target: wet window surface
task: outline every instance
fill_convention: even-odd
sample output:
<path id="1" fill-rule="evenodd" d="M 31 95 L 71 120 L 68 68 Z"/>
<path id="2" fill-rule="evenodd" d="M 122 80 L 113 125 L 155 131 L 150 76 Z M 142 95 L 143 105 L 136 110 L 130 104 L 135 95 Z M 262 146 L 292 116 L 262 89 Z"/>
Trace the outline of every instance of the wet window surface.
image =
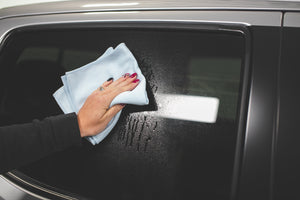
<path id="1" fill-rule="evenodd" d="M 0 87 L 1 97 L 0 117 L 2 125 L 27 122 L 35 118 L 41 118 L 62 113 L 52 96 L 53 92 L 61 86 L 60 76 L 66 71 L 75 69 L 96 59 L 109 47 L 124 42 L 133 53 L 147 81 L 147 92 L 151 103 L 146 106 L 126 106 L 117 125 L 106 139 L 94 147 L 83 139 L 83 146 L 69 149 L 43 159 L 19 170 L 28 176 L 54 187 L 90 198 L 99 199 L 187 199 L 191 198 L 204 199 L 229 199 L 237 131 L 237 115 L 239 107 L 241 73 L 243 69 L 244 48 L 244 39 L 242 35 L 225 32 L 214 32 L 189 30 L 123 29 L 68 29 L 64 30 L 30 31 L 19 32 L 11 36 L 0 56 L 0 64 L 3 83 Z M 22 85 L 21 98 L 16 98 L 14 91 Z"/>

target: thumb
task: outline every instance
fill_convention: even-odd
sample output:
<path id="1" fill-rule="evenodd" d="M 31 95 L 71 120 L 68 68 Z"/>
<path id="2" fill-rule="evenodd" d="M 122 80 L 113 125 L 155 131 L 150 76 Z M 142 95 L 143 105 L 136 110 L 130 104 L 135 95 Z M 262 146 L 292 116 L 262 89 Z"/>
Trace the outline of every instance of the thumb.
<path id="1" fill-rule="evenodd" d="M 105 118 L 105 121 L 109 122 L 117 113 L 125 107 L 125 104 L 117 104 L 113 106 L 107 110 L 103 117 L 104 120 Z"/>

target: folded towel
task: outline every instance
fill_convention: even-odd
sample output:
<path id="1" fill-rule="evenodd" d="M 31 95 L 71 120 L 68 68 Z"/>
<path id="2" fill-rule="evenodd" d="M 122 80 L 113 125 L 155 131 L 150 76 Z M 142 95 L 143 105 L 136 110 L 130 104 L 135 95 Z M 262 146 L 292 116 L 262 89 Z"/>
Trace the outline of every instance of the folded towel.
<path id="1" fill-rule="evenodd" d="M 126 73 L 137 73 L 138 78 L 140 81 L 137 87 L 133 90 L 124 92 L 115 97 L 111 103 L 110 107 L 116 104 L 125 103 L 123 104 L 146 105 L 149 103 L 146 91 L 146 81 L 133 55 L 123 42 L 114 49 L 111 47 L 107 49 L 103 55 L 93 62 L 72 71 L 67 72 L 62 78 L 63 86 L 56 91 L 53 95 L 56 101 L 64 113 L 76 112 L 77 113 L 83 105 L 87 97 L 103 83 L 110 78 L 116 80 Z M 108 124 L 105 130 L 95 136 L 87 137 L 88 140 L 94 145 L 99 143 L 106 137 L 116 124 L 120 116 L 121 110 Z"/>

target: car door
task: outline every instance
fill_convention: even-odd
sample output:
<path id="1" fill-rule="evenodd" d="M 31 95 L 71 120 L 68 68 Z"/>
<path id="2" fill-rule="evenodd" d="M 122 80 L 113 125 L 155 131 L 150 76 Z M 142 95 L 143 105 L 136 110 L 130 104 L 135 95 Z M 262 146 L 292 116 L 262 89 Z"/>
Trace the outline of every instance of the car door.
<path id="1" fill-rule="evenodd" d="M 279 89 L 278 97 L 279 99 L 278 106 L 279 112 L 278 116 L 277 132 L 274 167 L 274 199 L 298 199 L 299 195 L 298 191 L 299 185 L 299 143 L 299 128 L 297 124 L 299 121 L 298 110 L 299 112 L 299 95 L 297 91 L 299 87 L 299 60 L 298 56 L 299 48 L 299 32 L 300 34 L 299 23 L 300 15 L 297 13 L 288 12 L 284 15 L 282 35 L 282 52 L 281 65 L 279 71 L 280 76 L 278 81 Z"/>
<path id="2" fill-rule="evenodd" d="M 274 114 L 276 110 L 276 87 L 280 31 L 280 12 L 206 11 L 136 11 L 132 12 L 103 12 L 32 16 L 5 19 L 1 20 L 2 45 L 0 62 L 1 70 L 1 111 L 2 125 L 27 122 L 34 119 L 62 113 L 52 97 L 53 92 L 61 86 L 60 77 L 65 72 L 79 67 L 96 59 L 109 47 L 125 42 L 136 58 L 143 73 L 147 80 L 147 92 L 150 98 L 150 105 L 141 107 L 127 105 L 117 125 L 107 138 L 98 145 L 93 146 L 83 139 L 83 146 L 69 149 L 25 166 L 6 174 L 5 178 L 47 198 L 136 199 L 182 199 L 194 197 L 208 199 L 265 199 L 269 194 Z M 206 115 L 201 116 L 203 107 L 207 107 L 209 113 L 217 109 L 215 120 L 207 120 Z M 209 102 L 217 99 L 218 107 L 212 107 L 203 103 L 203 98 Z M 23 88 L 17 98 L 14 92 L 21 84 Z"/>

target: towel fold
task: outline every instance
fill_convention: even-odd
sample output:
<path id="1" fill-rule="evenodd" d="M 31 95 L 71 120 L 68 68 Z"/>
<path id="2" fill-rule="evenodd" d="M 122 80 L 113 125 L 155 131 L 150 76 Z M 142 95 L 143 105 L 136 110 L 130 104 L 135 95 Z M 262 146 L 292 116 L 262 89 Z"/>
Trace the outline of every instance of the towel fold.
<path id="1" fill-rule="evenodd" d="M 87 97 L 103 83 L 110 78 L 116 80 L 126 73 L 137 73 L 137 76 L 140 81 L 137 87 L 133 90 L 124 92 L 115 97 L 111 103 L 110 107 L 117 104 L 123 103 L 123 104 L 146 105 L 149 103 L 146 90 L 146 81 L 133 55 L 123 42 L 114 49 L 111 47 L 107 49 L 103 55 L 96 60 L 84 66 L 68 72 L 62 77 L 63 86 L 56 91 L 53 95 L 56 101 L 64 113 L 76 112 L 77 113 L 83 105 Z M 87 137 L 87 139 L 94 145 L 99 143 L 106 137 L 116 124 L 120 116 L 121 111 L 114 116 L 107 126 L 105 130 L 95 136 Z"/>

